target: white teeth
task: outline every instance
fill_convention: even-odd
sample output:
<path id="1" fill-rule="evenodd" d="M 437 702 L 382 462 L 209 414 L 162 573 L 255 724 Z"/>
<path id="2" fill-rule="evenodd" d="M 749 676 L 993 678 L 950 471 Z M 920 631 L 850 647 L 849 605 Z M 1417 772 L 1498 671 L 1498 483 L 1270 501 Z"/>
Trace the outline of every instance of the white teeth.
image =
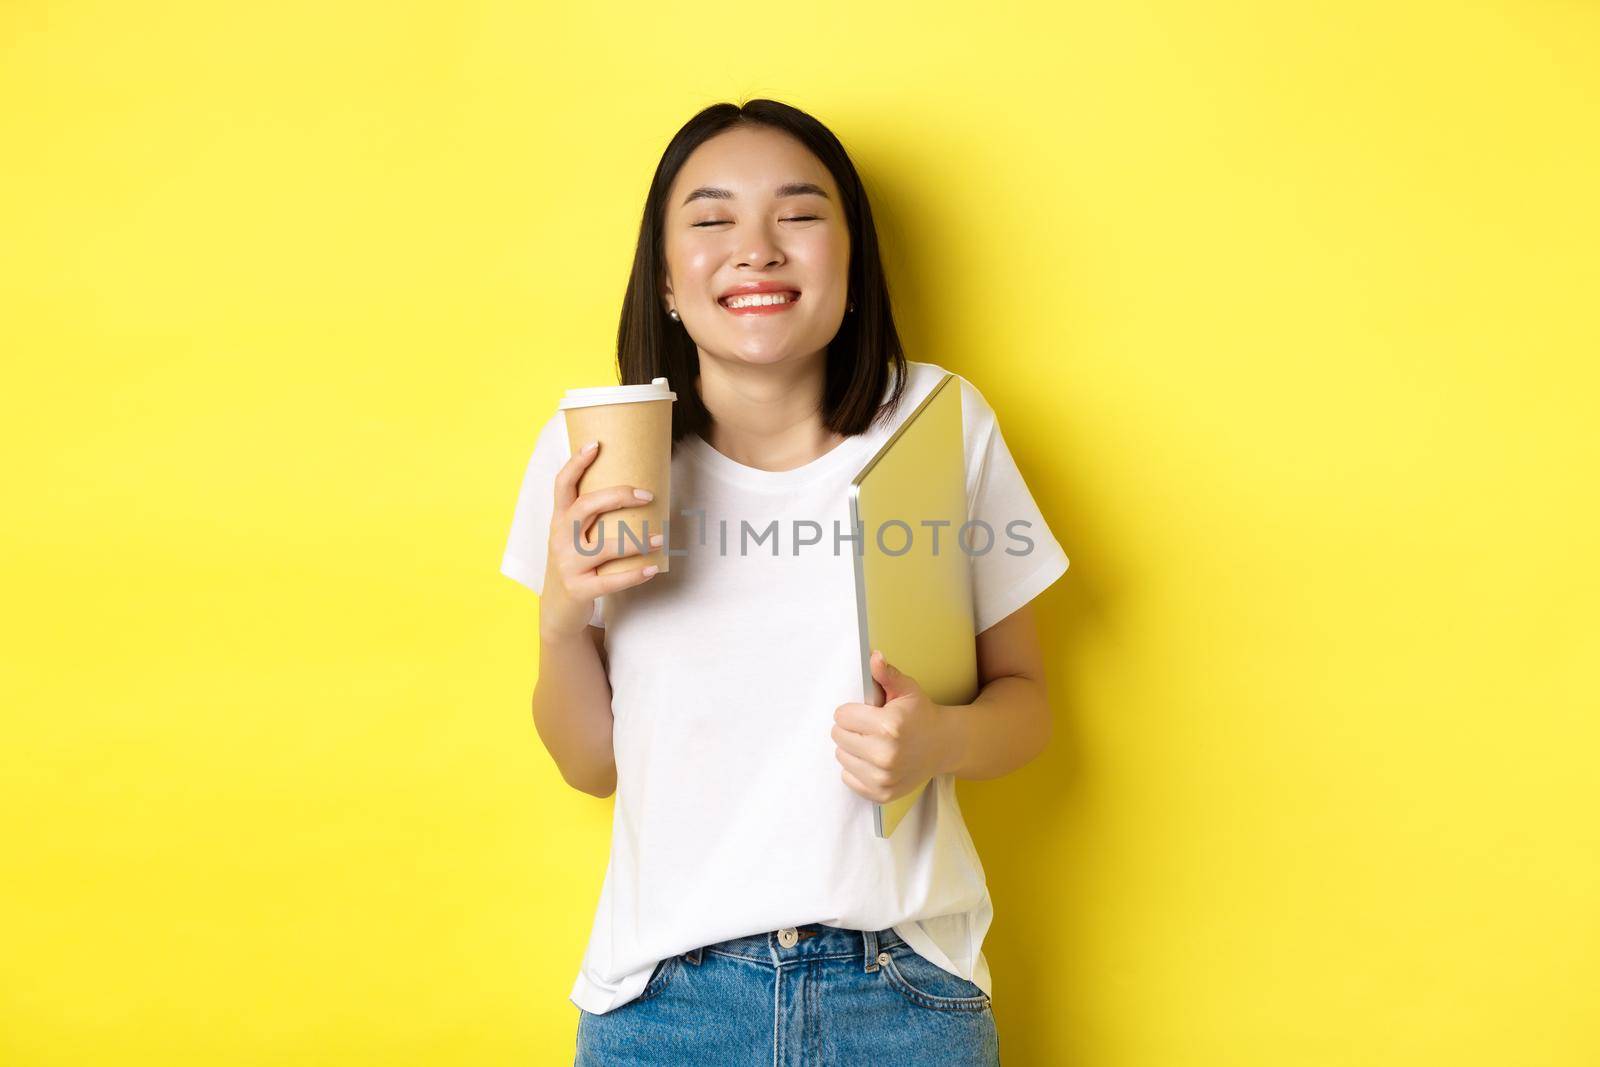
<path id="1" fill-rule="evenodd" d="M 780 293 L 770 293 L 731 297 L 725 302 L 725 306 L 731 309 L 753 306 L 763 306 L 790 302 L 791 298 L 790 294 Z"/>

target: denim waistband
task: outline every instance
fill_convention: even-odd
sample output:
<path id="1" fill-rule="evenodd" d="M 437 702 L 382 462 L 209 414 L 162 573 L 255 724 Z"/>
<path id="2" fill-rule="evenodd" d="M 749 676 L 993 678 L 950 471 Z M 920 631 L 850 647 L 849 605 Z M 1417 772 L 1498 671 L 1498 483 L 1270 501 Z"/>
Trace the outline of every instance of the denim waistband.
<path id="1" fill-rule="evenodd" d="M 734 938 L 700 947 L 685 953 L 690 963 L 699 963 L 704 952 L 709 951 L 774 966 L 822 958 L 857 958 L 867 971 L 875 971 L 878 965 L 877 958 L 880 952 L 906 942 L 891 928 L 873 931 L 837 927 L 819 923 L 813 923 Z"/>

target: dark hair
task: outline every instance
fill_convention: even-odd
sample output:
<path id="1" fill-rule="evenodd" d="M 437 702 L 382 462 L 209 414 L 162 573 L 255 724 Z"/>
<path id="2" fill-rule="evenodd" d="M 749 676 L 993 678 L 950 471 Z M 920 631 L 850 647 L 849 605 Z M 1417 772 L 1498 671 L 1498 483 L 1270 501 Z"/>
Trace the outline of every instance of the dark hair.
<path id="1" fill-rule="evenodd" d="M 856 308 L 845 315 L 836 336 L 828 343 L 822 416 L 829 431 L 852 436 L 866 431 L 880 412 L 894 410 L 904 390 L 907 364 L 891 313 L 887 283 L 867 194 L 847 153 L 833 133 L 807 113 L 772 99 L 754 99 L 742 105 L 722 103 L 707 107 L 690 119 L 671 140 L 657 165 L 644 208 L 636 252 L 624 300 L 618 334 L 619 385 L 648 384 L 654 377 L 666 376 L 677 395 L 673 408 L 673 440 L 706 430 L 712 420 L 693 385 L 699 374 L 698 348 L 683 326 L 668 316 L 660 298 L 663 289 L 666 199 L 678 172 L 694 150 L 711 137 L 734 128 L 760 126 L 784 131 L 805 146 L 828 168 L 838 188 L 850 236 L 851 248 L 847 298 Z M 892 376 L 894 395 L 883 400 Z"/>

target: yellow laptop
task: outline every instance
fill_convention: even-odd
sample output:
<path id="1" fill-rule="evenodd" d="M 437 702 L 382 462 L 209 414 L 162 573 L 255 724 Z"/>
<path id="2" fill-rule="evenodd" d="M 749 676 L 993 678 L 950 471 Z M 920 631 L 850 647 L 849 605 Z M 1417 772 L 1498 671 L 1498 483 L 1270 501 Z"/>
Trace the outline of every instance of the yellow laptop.
<path id="1" fill-rule="evenodd" d="M 854 557 L 864 703 L 882 707 L 884 695 L 871 673 L 871 651 L 881 649 L 889 662 L 915 679 L 935 702 L 947 705 L 970 704 L 979 693 L 969 556 L 956 539 L 968 518 L 961 399 L 956 375 L 946 374 L 852 481 L 850 499 L 852 529 L 862 538 Z M 873 804 L 875 835 L 886 839 L 924 797 L 931 779 L 886 804 Z"/>

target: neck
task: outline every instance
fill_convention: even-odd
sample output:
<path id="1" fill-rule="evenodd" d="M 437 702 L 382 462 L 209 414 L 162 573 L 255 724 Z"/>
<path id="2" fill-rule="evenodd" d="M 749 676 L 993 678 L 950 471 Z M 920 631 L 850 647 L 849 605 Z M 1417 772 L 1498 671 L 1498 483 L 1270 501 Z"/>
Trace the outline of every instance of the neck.
<path id="1" fill-rule="evenodd" d="M 798 468 L 826 454 L 845 439 L 823 427 L 821 412 L 826 370 L 826 350 L 804 360 L 766 365 L 756 365 L 716 359 L 701 352 L 700 371 L 695 387 L 713 422 L 704 436 L 713 448 L 744 466 L 776 472 Z"/>

